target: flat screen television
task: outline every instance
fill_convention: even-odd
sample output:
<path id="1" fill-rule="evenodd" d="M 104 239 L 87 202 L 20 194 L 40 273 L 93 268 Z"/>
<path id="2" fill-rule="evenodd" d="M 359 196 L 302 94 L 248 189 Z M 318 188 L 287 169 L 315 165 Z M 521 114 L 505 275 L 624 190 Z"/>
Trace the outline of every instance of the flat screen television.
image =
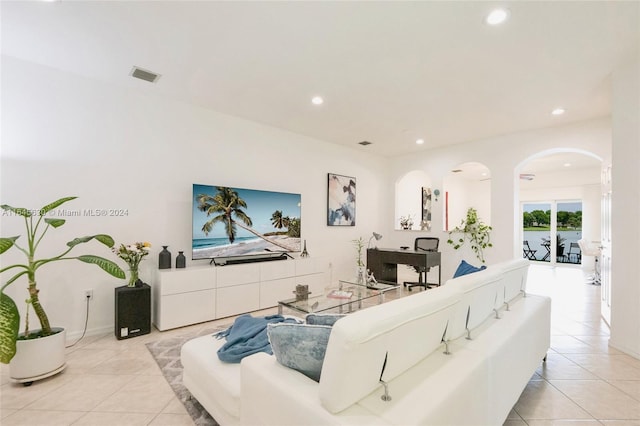
<path id="1" fill-rule="evenodd" d="M 228 263 L 224 260 L 245 260 L 250 261 L 285 256 L 284 252 L 300 252 L 301 208 L 301 194 L 217 186 L 194 184 L 192 203 L 192 259 L 222 259 L 221 264 Z"/>

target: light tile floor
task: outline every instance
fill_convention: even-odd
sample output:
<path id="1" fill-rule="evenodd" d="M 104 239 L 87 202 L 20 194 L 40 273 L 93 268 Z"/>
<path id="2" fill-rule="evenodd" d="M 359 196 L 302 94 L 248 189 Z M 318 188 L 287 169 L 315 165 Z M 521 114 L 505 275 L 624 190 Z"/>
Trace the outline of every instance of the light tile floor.
<path id="1" fill-rule="evenodd" d="M 552 426 L 591 425 L 640 426 L 640 361 L 608 347 L 609 328 L 600 319 L 599 288 L 584 283 L 584 272 L 574 267 L 550 268 L 533 264 L 530 271 L 529 292 L 550 295 L 552 299 L 552 340 L 547 363 L 538 369 L 506 421 L 505 426 Z M 0 368 L 0 425 L 172 425 L 193 425 L 191 419 L 175 396 L 146 348 L 145 343 L 174 335 L 181 335 L 196 329 L 232 323 L 233 317 L 216 321 L 164 332 L 153 331 L 150 335 L 119 341 L 111 334 L 87 337 L 68 351 L 68 368 L 61 374 L 26 387 L 9 382 L 7 366 Z M 274 313 L 275 309 L 255 313 Z"/>
<path id="2" fill-rule="evenodd" d="M 575 425 L 586 426 L 593 425 L 640 426 L 640 361 L 608 346 L 609 328 L 600 316 L 600 287 L 585 283 L 585 276 L 581 269 L 569 266 L 553 268 L 545 266 L 533 265 L 530 270 L 528 285 L 529 292 L 552 296 L 551 346 L 546 363 L 537 370 L 506 421 L 504 426 L 571 426 Z"/>

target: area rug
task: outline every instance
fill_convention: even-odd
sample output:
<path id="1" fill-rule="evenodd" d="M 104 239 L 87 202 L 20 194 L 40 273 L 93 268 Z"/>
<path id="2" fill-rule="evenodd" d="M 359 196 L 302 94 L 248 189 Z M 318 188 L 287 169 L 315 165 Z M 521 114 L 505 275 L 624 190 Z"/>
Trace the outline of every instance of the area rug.
<path id="1" fill-rule="evenodd" d="M 183 404 L 196 425 L 201 426 L 220 426 L 190 393 L 184 386 L 182 380 L 183 367 L 180 361 L 180 350 L 183 344 L 192 339 L 200 336 L 213 334 L 230 327 L 227 325 L 175 337 L 167 337 L 154 342 L 145 344 L 159 366 L 163 375 L 175 393 L 177 397 Z"/>

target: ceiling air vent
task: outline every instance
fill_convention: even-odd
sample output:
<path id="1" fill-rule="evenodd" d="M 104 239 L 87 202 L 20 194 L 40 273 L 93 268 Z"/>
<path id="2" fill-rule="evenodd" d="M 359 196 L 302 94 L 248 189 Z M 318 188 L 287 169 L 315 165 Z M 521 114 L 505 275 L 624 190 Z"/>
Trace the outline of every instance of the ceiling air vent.
<path id="1" fill-rule="evenodd" d="M 363 146 L 371 145 L 372 143 L 373 142 L 366 141 L 362 141 L 357 144 L 359 144 Z"/>
<path id="2" fill-rule="evenodd" d="M 131 76 L 148 82 L 155 83 L 160 77 L 160 75 L 144 69 L 134 66 L 130 74 Z"/>

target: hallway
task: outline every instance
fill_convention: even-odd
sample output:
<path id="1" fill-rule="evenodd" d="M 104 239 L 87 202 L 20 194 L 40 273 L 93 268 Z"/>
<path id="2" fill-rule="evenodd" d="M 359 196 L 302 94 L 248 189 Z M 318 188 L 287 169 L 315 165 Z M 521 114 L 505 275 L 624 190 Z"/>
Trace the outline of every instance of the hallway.
<path id="1" fill-rule="evenodd" d="M 580 269 L 572 267 L 552 267 L 531 264 L 528 281 L 528 293 L 552 296 L 551 345 L 546 364 L 540 367 L 524 391 L 505 424 L 509 426 L 595 425 L 640 426 L 640 361 L 608 346 L 609 328 L 600 317 L 600 287 L 584 283 L 586 274 Z"/>

